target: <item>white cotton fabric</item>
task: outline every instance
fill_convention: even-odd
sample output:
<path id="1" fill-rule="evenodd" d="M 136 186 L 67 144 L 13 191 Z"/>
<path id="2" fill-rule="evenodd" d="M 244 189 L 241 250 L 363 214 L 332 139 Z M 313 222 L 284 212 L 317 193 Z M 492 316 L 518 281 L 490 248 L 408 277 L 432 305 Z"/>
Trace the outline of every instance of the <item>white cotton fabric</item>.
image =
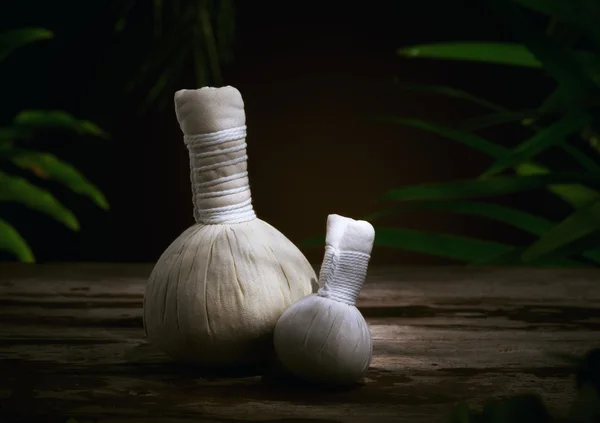
<path id="1" fill-rule="evenodd" d="M 338 215 L 328 215 L 326 242 L 326 249 L 323 263 L 321 267 L 319 279 L 321 286 L 318 292 L 319 296 L 332 299 L 353 306 L 363 286 L 374 241 L 374 229 L 371 224 L 365 221 L 358 221 Z"/>
<path id="2" fill-rule="evenodd" d="M 180 90 L 175 95 L 175 110 L 190 156 L 195 224 L 178 237 L 160 257 L 149 279 L 144 300 L 144 326 L 150 342 L 178 360 L 205 366 L 221 367 L 251 364 L 271 359 L 273 352 L 272 337 L 276 322 L 288 307 L 312 292 L 316 277 L 312 267 L 296 246 L 277 230 L 254 215 L 248 179 L 245 139 L 246 132 L 244 106 L 241 95 L 234 87 L 212 88 L 205 87 L 198 90 Z"/>
<path id="3" fill-rule="evenodd" d="M 253 210 L 247 168 L 245 111 L 242 97 L 238 90 L 233 87 L 228 86 L 220 88 L 206 87 L 196 90 L 180 90 L 175 93 L 175 109 L 177 118 L 184 136 L 184 142 L 188 148 L 190 161 L 190 176 L 192 185 L 195 222 L 207 224 L 226 223 L 239 223 L 252 220 L 256 217 Z"/>
<path id="4" fill-rule="evenodd" d="M 336 215 L 329 215 L 327 224 L 326 248 L 319 280 L 320 288 L 318 293 L 303 298 L 283 313 L 276 326 L 274 336 L 275 350 L 280 361 L 286 368 L 297 376 L 314 382 L 337 385 L 351 384 L 358 381 L 368 369 L 372 358 L 372 338 L 367 323 L 355 305 L 356 300 L 364 283 L 375 233 L 371 224 Z"/>

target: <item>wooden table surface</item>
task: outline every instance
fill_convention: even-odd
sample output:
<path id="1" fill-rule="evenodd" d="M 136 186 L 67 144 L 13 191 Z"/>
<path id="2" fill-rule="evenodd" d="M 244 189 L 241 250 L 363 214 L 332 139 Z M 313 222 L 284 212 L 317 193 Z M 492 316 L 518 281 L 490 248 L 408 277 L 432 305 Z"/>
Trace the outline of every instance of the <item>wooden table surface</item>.
<path id="1" fill-rule="evenodd" d="M 600 270 L 421 268 L 371 268 L 358 305 L 371 327 L 374 338 L 374 359 L 363 386 L 345 391 L 321 391 L 295 384 L 274 383 L 259 375 L 229 376 L 206 375 L 173 364 L 144 340 L 141 313 L 144 287 L 152 265 L 96 264 L 33 265 L 0 264 L 0 418 L 7 422 L 65 422 L 69 417 L 81 422 L 247 422 L 251 421 L 290 422 L 443 422 L 454 404 L 465 399 L 475 406 L 490 398 L 525 392 L 539 393 L 553 413 L 564 413 L 576 393 L 570 367 L 554 353 L 580 354 L 600 344 Z"/>

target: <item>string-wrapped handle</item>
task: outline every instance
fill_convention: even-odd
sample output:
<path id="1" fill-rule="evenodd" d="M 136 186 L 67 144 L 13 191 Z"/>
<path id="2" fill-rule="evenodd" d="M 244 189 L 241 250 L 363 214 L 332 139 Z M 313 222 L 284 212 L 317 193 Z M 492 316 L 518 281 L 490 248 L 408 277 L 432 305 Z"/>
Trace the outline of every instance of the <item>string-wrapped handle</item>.
<path id="1" fill-rule="evenodd" d="M 375 235 L 374 227 L 366 221 L 356 220 L 334 214 L 328 216 L 325 253 L 320 272 L 320 288 L 317 295 L 354 306 L 365 280 Z"/>
<path id="2" fill-rule="evenodd" d="M 194 215 L 196 222 L 204 224 L 240 223 L 256 219 L 252 204 L 247 168 L 245 112 L 242 97 L 238 90 L 233 87 L 228 86 L 220 88 L 206 87 L 196 90 L 181 90 L 175 93 L 175 107 L 177 118 L 184 136 L 184 141 L 189 151 L 191 184 L 193 193 Z"/>

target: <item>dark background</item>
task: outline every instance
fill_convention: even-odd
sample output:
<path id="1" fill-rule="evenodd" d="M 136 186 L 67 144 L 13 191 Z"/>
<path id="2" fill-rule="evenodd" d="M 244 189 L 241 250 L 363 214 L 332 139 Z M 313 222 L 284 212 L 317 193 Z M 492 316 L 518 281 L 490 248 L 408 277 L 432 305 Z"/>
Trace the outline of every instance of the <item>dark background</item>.
<path id="1" fill-rule="evenodd" d="M 540 77 L 539 71 L 480 64 L 404 59 L 395 54 L 398 47 L 438 41 L 512 41 L 502 26 L 486 9 L 482 1 L 380 1 L 364 2 L 313 2 L 237 1 L 237 31 L 234 61 L 224 68 L 225 84 L 239 88 L 246 105 L 250 180 L 256 213 L 298 244 L 308 237 L 323 234 L 327 215 L 333 213 L 359 218 L 384 207 L 377 200 L 385 190 L 407 184 L 431 182 L 473 176 L 490 164 L 486 158 L 459 144 L 419 131 L 376 121 L 376 116 L 391 115 L 422 118 L 447 123 L 483 114 L 484 109 L 463 101 L 394 89 L 393 78 L 408 83 L 451 85 L 513 108 L 536 107 L 535 101 L 551 88 L 551 82 Z M 145 93 L 125 94 L 123 87 L 140 63 L 136 60 L 154 48 L 149 36 L 123 44 L 113 33 L 115 14 L 106 1 L 24 1 L 2 2 L 1 29 L 40 25 L 55 32 L 55 38 L 25 47 L 8 58 L 0 67 L 2 103 L 0 118 L 5 124 L 21 109 L 47 108 L 67 110 L 76 116 L 96 122 L 113 136 L 109 141 L 62 134 L 40 140 L 40 147 L 74 164 L 105 193 L 112 208 L 107 212 L 58 185 L 46 184 L 80 218 L 81 232 L 72 232 L 43 215 L 20 207 L 0 203 L 1 215 L 13 224 L 30 244 L 38 261 L 153 261 L 193 221 L 187 153 L 171 106 L 140 115 L 135 112 Z M 477 219 L 421 212 L 386 220 L 386 225 L 467 235 L 508 242 L 526 242 L 524 235 Z M 376 247 L 372 262 L 414 264 L 451 263 L 442 259 Z M 516 203 L 533 211 L 557 207 L 540 197 L 529 195 L 500 199 L 504 204 Z M 484 134 L 509 146 L 523 136 L 515 128 Z M 129 25 L 148 26 L 152 16 L 138 14 Z M 320 262 L 323 248 L 304 249 L 310 260 Z M 191 74 L 182 76 L 180 88 L 196 88 Z"/>

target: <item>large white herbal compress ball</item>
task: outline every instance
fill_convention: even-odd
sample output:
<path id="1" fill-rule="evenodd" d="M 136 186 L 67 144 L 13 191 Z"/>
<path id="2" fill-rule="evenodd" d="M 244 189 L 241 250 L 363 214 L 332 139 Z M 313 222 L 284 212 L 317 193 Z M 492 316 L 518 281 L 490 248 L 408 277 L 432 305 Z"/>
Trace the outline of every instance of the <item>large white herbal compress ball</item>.
<path id="1" fill-rule="evenodd" d="M 311 292 L 316 276 L 310 264 L 296 246 L 275 228 L 255 216 L 251 201 L 247 169 L 245 111 L 239 90 L 229 87 L 178 91 L 175 95 L 176 114 L 189 151 L 195 224 L 180 235 L 165 251 L 156 264 L 149 279 L 144 300 L 144 325 L 149 341 L 177 360 L 205 366 L 220 367 L 259 363 L 271 358 L 273 330 L 278 319 L 288 307 Z"/>
<path id="2" fill-rule="evenodd" d="M 329 215 L 327 223 L 326 248 L 319 281 L 321 286 L 318 293 L 304 297 L 283 313 L 276 326 L 274 336 L 274 343 L 277 355 L 281 363 L 293 374 L 308 381 L 334 385 L 344 385 L 359 382 L 369 367 L 372 356 L 372 339 L 368 325 L 355 304 L 365 279 L 374 240 L 374 229 L 371 224 L 365 221 L 358 221 L 337 215 Z"/>

